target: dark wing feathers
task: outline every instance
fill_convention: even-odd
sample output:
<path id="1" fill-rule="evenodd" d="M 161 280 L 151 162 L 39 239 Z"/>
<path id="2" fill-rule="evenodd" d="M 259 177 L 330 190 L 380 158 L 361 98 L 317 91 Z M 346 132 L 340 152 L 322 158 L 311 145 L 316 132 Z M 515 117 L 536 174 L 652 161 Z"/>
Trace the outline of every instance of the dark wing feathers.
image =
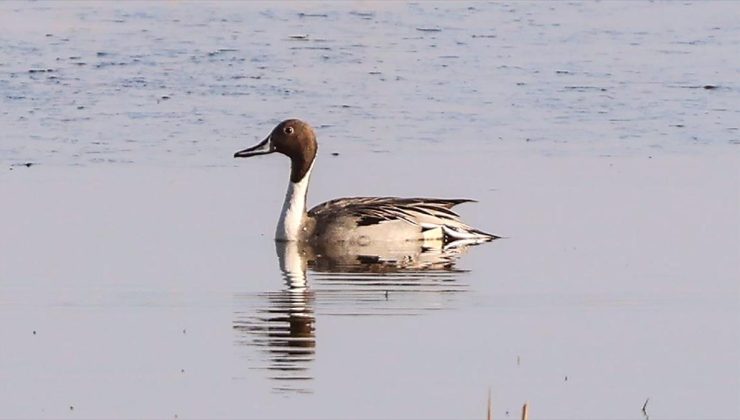
<path id="1" fill-rule="evenodd" d="M 411 223 L 415 223 L 418 215 L 424 215 L 444 220 L 459 221 L 459 215 L 450 209 L 456 205 L 467 202 L 471 202 L 475 200 L 465 199 L 406 198 L 388 197 L 352 197 L 332 200 L 316 206 L 309 211 L 309 216 L 328 216 L 333 213 L 340 214 L 350 214 L 358 217 L 360 226 L 378 223 L 387 220 L 404 220 Z"/>

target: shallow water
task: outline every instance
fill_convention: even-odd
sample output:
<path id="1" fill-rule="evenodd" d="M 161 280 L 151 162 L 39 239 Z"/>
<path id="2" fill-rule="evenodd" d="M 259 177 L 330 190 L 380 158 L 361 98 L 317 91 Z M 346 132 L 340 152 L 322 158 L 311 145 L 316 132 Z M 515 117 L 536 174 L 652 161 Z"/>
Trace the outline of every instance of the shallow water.
<path id="1" fill-rule="evenodd" d="M 490 389 L 494 418 L 515 418 L 527 400 L 533 418 L 740 418 L 740 221 L 740 158 L 738 154 L 738 7 L 734 3 L 432 4 L 373 3 L 283 4 L 225 3 L 0 3 L 0 121 L 4 130 L 0 153 L 0 417 L 484 418 Z M 309 197 L 310 204 L 345 195 L 420 195 L 475 198 L 480 202 L 460 207 L 470 224 L 507 237 L 451 255 L 424 252 L 402 259 L 403 270 L 367 256 L 361 266 L 298 257 L 271 240 L 287 180 L 287 161 L 277 155 L 235 162 L 230 154 L 261 139 L 279 119 L 298 115 L 317 126 L 321 147 Z"/>

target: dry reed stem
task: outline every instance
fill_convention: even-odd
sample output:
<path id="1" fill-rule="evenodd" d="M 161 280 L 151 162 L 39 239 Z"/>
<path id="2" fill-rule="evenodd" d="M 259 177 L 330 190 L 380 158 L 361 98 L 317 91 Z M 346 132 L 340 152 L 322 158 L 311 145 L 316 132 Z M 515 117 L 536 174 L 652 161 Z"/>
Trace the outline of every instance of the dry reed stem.
<path id="1" fill-rule="evenodd" d="M 525 402 L 522 408 L 522 415 L 521 419 L 524 420 L 528 420 L 528 404 Z"/>
<path id="2" fill-rule="evenodd" d="M 491 393 L 491 389 L 489 387 L 488 394 L 487 414 L 487 420 L 493 420 L 492 411 Z"/>

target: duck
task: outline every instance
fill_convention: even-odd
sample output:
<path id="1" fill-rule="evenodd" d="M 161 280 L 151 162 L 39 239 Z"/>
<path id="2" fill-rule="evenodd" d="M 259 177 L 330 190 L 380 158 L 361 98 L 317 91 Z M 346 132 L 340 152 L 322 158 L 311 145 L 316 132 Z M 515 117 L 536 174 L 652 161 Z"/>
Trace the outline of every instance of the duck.
<path id="1" fill-rule="evenodd" d="M 363 247 L 373 243 L 406 242 L 453 244 L 476 244 L 493 240 L 500 237 L 472 227 L 464 223 L 453 209 L 456 205 L 476 201 L 463 198 L 447 199 L 439 198 L 351 197 L 334 199 L 318 205 L 307 211 L 306 201 L 310 177 L 317 157 L 318 145 L 315 130 L 307 123 L 299 119 L 288 119 L 279 123 L 264 140 L 253 146 L 236 152 L 233 158 L 247 158 L 266 154 L 279 153 L 289 157 L 291 164 L 289 183 L 275 233 L 275 240 L 279 242 L 306 242 L 316 244 L 343 244 Z"/>

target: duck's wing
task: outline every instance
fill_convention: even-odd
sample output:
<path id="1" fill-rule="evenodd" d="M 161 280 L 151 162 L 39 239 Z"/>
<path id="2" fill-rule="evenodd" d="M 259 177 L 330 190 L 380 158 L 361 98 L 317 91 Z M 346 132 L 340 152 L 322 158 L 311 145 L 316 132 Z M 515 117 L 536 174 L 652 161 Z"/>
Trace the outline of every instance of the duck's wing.
<path id="1" fill-rule="evenodd" d="M 468 199 L 407 198 L 389 197 L 352 197 L 332 200 L 319 205 L 309 211 L 309 216 L 318 219 L 329 219 L 340 216 L 354 216 L 357 226 L 366 226 L 401 220 L 419 226 L 423 232 L 428 232 L 433 235 L 432 230 L 439 230 L 439 236 L 449 240 L 467 239 L 490 240 L 498 237 L 471 227 L 462 222 L 458 214 L 451 208 L 462 203 L 475 201 Z"/>

